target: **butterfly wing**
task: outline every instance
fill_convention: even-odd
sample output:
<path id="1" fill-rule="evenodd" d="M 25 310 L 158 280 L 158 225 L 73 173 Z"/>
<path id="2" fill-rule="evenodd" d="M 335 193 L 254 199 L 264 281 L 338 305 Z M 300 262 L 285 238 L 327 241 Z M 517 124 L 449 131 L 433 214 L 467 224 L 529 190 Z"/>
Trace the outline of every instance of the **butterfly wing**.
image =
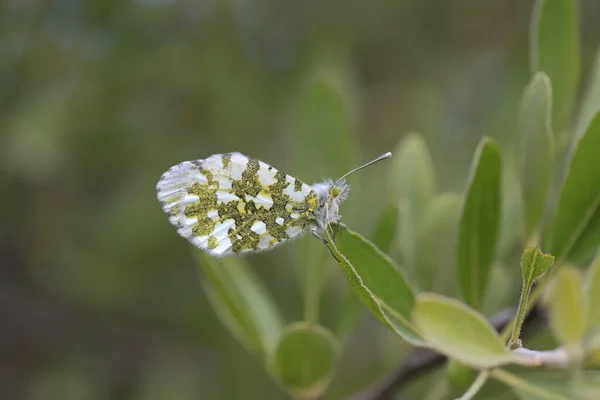
<path id="1" fill-rule="evenodd" d="M 171 223 L 177 228 L 177 232 L 196 246 L 216 256 L 264 250 L 280 244 L 298 235 L 306 228 L 315 225 L 314 214 L 318 204 L 316 194 L 312 187 L 258 160 L 251 159 L 239 153 L 215 154 L 204 160 L 186 161 L 172 167 L 163 174 L 157 185 L 157 196 Z"/>

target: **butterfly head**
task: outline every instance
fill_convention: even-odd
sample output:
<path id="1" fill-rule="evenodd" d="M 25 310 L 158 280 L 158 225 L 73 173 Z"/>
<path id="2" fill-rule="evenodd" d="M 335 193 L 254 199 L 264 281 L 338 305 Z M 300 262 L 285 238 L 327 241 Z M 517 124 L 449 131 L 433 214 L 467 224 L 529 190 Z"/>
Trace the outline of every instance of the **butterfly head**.
<path id="1" fill-rule="evenodd" d="M 387 158 L 391 157 L 391 153 L 387 153 L 366 164 L 352 170 L 335 181 L 329 179 L 321 183 L 314 185 L 318 200 L 318 207 L 316 215 L 318 223 L 323 229 L 328 223 L 337 222 L 342 218 L 338 214 L 340 203 L 347 199 L 350 191 L 350 187 L 346 182 L 345 178 L 349 175 L 372 164 Z"/>
<path id="2" fill-rule="evenodd" d="M 329 188 L 328 190 L 329 200 L 334 201 L 339 203 L 347 199 L 350 189 L 350 187 L 343 178 L 342 180 L 338 180 L 334 182 L 330 181 L 326 182 Z"/>

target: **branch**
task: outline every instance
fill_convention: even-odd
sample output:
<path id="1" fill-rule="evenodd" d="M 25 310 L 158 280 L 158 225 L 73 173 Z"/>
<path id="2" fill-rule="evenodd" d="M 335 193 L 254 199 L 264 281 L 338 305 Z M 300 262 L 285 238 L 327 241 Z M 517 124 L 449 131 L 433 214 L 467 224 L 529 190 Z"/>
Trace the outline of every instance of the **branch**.
<path id="1" fill-rule="evenodd" d="M 420 376 L 439 366 L 445 362 L 447 358 L 443 355 L 428 349 L 414 348 L 403 360 L 399 367 L 387 377 L 355 395 L 349 397 L 345 400 L 391 400 L 396 392 L 406 384 L 410 382 L 416 377 Z M 545 325 L 545 318 L 542 311 L 537 304 L 528 315 L 523 325 L 523 336 L 531 335 Z M 512 322 L 515 312 L 515 308 L 509 308 L 501 311 L 492 317 L 491 323 L 497 331 L 502 331 L 506 326 Z"/>
<path id="2" fill-rule="evenodd" d="M 571 358 L 566 349 L 560 347 L 553 350 L 543 351 L 537 351 L 524 348 L 519 348 L 512 351 L 515 354 L 519 355 L 518 363 L 525 366 L 534 367 L 559 368 L 566 368 L 571 362 Z"/>

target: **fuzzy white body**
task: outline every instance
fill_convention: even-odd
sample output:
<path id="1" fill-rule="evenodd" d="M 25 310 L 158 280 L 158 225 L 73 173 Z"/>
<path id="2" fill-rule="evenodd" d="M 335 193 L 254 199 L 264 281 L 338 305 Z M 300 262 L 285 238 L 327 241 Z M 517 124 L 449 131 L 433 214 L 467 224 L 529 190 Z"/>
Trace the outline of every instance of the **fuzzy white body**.
<path id="1" fill-rule="evenodd" d="M 341 215 L 339 213 L 340 204 L 347 199 L 350 189 L 349 185 L 343 180 L 335 182 L 329 178 L 321 183 L 314 184 L 313 187 L 318 199 L 318 206 L 315 215 L 319 230 L 323 231 L 329 223 L 338 223 L 341 219 Z M 339 192 L 336 197 L 331 195 L 333 187 L 339 188 Z"/>

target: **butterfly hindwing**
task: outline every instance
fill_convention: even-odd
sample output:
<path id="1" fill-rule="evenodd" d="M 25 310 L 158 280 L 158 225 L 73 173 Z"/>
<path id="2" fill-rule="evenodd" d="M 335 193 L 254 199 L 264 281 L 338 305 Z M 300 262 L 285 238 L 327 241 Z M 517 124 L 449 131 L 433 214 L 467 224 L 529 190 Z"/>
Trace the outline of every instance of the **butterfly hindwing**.
<path id="1" fill-rule="evenodd" d="M 314 213 L 318 204 L 316 195 L 312 187 L 258 160 L 251 159 L 239 153 L 216 154 L 204 160 L 186 161 L 176 165 L 163 174 L 157 185 L 157 195 L 165 212 L 169 215 L 169 220 L 177 229 L 178 233 L 198 247 L 218 256 L 233 253 L 242 253 L 269 249 L 296 236 L 306 228 L 315 226 Z"/>

